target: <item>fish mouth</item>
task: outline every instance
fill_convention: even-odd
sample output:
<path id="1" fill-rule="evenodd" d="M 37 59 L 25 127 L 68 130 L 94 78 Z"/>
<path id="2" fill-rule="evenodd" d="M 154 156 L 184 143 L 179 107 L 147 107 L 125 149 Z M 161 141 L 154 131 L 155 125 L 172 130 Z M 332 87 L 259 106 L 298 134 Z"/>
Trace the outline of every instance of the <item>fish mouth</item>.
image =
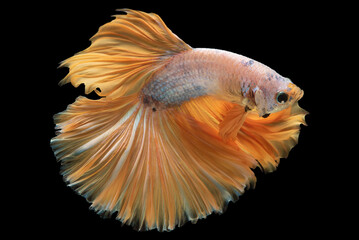
<path id="1" fill-rule="evenodd" d="M 294 99 L 298 101 L 299 100 L 303 97 L 304 93 L 304 91 L 299 88 L 298 87 L 298 92 L 297 90 L 294 96 Z"/>
<path id="2" fill-rule="evenodd" d="M 289 84 L 292 86 L 288 86 L 292 89 L 291 90 L 289 93 L 290 97 L 296 101 L 300 100 L 303 96 L 304 95 L 304 91 L 298 87 L 293 84 Z"/>

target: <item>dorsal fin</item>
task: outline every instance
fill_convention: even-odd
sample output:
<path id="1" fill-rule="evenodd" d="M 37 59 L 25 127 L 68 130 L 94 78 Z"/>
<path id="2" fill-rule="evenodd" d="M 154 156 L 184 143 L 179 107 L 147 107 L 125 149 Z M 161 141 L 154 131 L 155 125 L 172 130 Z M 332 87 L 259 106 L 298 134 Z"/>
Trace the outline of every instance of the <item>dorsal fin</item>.
<path id="1" fill-rule="evenodd" d="M 151 13 L 147 13 L 126 9 L 120 9 L 127 14 L 115 15 L 115 19 L 99 28 L 99 30 L 91 39 L 91 46 L 66 60 L 61 63 L 61 66 L 69 67 L 69 74 L 59 83 L 62 85 L 70 82 L 76 87 L 83 83 L 85 84 L 85 90 L 86 94 L 94 91 L 100 96 L 110 97 L 114 98 L 127 95 L 138 92 L 152 73 L 164 63 L 164 59 L 180 52 L 191 49 L 191 47 L 184 42 L 173 33 L 165 24 L 158 15 Z"/>

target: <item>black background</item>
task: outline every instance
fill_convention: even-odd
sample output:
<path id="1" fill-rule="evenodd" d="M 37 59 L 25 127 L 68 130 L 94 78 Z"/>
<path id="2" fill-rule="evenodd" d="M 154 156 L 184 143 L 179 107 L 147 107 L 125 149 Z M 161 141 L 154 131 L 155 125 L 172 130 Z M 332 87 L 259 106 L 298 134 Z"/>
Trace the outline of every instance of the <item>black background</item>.
<path id="1" fill-rule="evenodd" d="M 270 4 L 240 2 L 236 4 L 222 1 L 215 1 L 199 4 L 178 2 L 156 3 L 152 2 L 144 4 L 133 1 L 122 1 L 110 2 L 102 1 L 98 3 L 75 4 L 60 2 L 51 6 L 35 6 L 36 21 L 32 28 L 40 35 L 33 49 L 35 55 L 41 55 L 37 75 L 39 79 L 34 87 L 44 89 L 40 94 L 33 94 L 37 106 L 41 106 L 39 118 L 41 132 L 37 131 L 34 135 L 40 135 L 41 140 L 37 141 L 36 166 L 31 189 L 36 188 L 37 194 L 27 195 L 30 202 L 28 208 L 36 211 L 25 223 L 31 223 L 31 233 L 43 234 L 45 230 L 51 230 L 54 236 L 66 236 L 74 234 L 80 236 L 119 237 L 160 237 L 189 236 L 196 235 L 205 237 L 220 234 L 226 237 L 241 238 L 245 236 L 254 237 L 305 237 L 322 236 L 337 233 L 337 228 L 332 219 L 335 211 L 333 204 L 327 205 L 337 184 L 325 169 L 329 159 L 322 154 L 330 145 L 320 146 L 322 135 L 326 128 L 323 124 L 322 118 L 326 112 L 322 107 L 318 95 L 322 90 L 322 82 L 319 77 L 322 70 L 321 63 L 327 48 L 323 41 L 334 23 L 330 19 L 332 8 L 295 3 L 274 5 Z M 247 191 L 236 203 L 230 203 L 226 211 L 221 215 L 213 214 L 195 224 L 187 223 L 183 226 L 169 233 L 160 233 L 155 230 L 140 233 L 114 219 L 102 219 L 89 208 L 90 204 L 82 197 L 66 186 L 59 173 L 60 165 L 56 160 L 48 143 L 55 134 L 52 116 L 57 113 L 66 109 L 67 105 L 72 103 L 78 95 L 84 95 L 83 85 L 76 89 L 70 85 L 59 87 L 58 82 L 67 74 L 67 69 L 58 69 L 59 62 L 90 46 L 89 38 L 95 34 L 100 26 L 110 21 L 118 8 L 129 8 L 159 14 L 169 28 L 190 46 L 223 49 L 244 55 L 266 64 L 291 80 L 306 92 L 299 104 L 310 113 L 306 118 L 308 126 L 302 128 L 298 144 L 290 153 L 288 159 L 283 159 L 275 172 L 268 174 L 255 170 L 257 178 L 256 189 Z M 88 97 L 96 97 L 94 93 Z"/>

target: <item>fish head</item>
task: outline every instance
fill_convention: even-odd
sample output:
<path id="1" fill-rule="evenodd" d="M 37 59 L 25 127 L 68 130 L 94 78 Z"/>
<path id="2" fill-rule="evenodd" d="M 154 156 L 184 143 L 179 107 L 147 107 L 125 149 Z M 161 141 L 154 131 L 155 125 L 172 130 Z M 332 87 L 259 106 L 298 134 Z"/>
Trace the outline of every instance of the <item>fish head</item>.
<path id="1" fill-rule="evenodd" d="M 275 82 L 271 84 L 264 84 L 253 89 L 254 101 L 255 105 L 255 109 L 260 117 L 268 117 L 272 113 L 278 112 L 285 109 L 289 107 L 294 103 L 301 99 L 304 93 L 301 89 L 294 84 L 287 78 L 284 78 L 279 81 Z"/>

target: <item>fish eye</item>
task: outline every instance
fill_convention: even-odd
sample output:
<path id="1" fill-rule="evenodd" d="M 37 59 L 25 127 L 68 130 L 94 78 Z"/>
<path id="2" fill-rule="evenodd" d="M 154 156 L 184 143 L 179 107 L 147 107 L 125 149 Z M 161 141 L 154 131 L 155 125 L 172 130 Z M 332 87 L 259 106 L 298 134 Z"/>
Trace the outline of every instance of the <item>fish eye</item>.
<path id="1" fill-rule="evenodd" d="M 288 94 L 287 94 L 284 92 L 279 92 L 278 94 L 277 92 L 276 101 L 281 104 L 282 104 L 286 102 L 287 102 L 288 98 Z"/>

